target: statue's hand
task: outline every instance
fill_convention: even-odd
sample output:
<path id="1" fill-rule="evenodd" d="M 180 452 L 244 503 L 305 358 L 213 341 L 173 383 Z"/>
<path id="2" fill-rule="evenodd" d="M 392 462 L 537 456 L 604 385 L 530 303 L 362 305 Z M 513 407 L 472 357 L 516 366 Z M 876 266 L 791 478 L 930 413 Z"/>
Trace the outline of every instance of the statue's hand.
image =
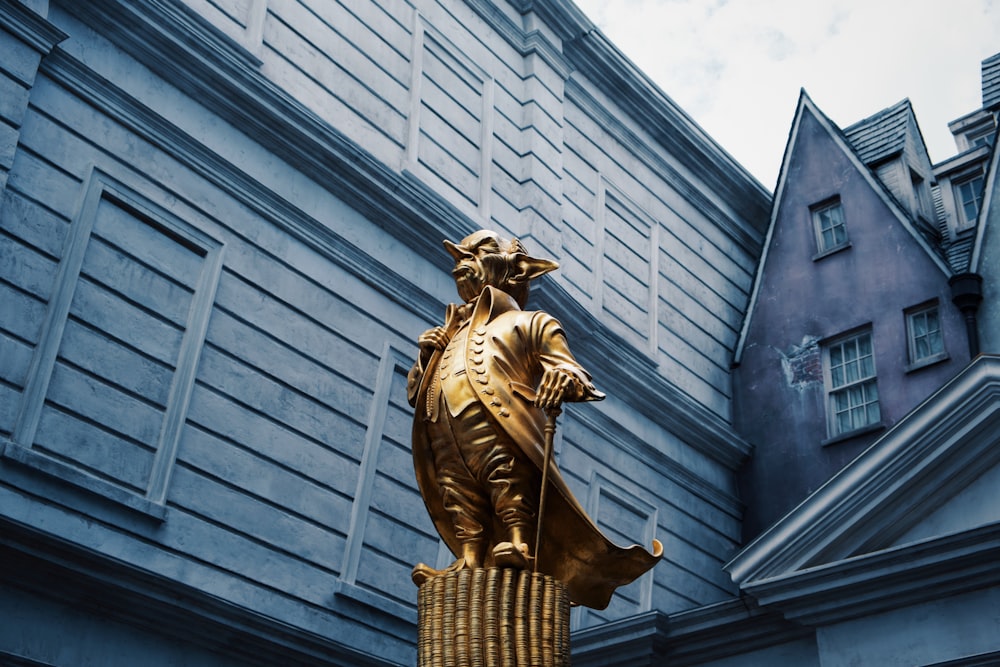
<path id="1" fill-rule="evenodd" d="M 545 371 L 539 384 L 534 402 L 535 406 L 547 410 L 559 407 L 568 394 L 576 395 L 576 380 L 572 373 L 564 369 L 554 368 Z"/>
<path id="2" fill-rule="evenodd" d="M 447 345 L 449 341 L 449 337 L 443 327 L 436 327 L 426 331 L 418 337 L 418 345 L 420 349 L 421 356 L 425 358 L 429 357 L 435 350 L 443 350 Z"/>

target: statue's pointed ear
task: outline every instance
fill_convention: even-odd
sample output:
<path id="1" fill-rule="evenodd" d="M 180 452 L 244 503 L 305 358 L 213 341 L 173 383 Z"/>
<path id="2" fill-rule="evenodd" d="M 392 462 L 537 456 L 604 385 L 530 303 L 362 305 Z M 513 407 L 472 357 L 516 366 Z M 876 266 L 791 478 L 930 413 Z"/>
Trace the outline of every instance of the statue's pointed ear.
<path id="1" fill-rule="evenodd" d="M 444 247 L 456 262 L 465 257 L 469 256 L 470 254 L 459 246 L 448 240 L 444 240 L 443 243 Z"/>
<path id="2" fill-rule="evenodd" d="M 534 258 L 524 254 L 519 253 L 514 257 L 515 272 L 512 281 L 517 284 L 521 284 L 529 282 L 545 274 L 555 270 L 559 267 L 558 263 L 551 260 Z"/>

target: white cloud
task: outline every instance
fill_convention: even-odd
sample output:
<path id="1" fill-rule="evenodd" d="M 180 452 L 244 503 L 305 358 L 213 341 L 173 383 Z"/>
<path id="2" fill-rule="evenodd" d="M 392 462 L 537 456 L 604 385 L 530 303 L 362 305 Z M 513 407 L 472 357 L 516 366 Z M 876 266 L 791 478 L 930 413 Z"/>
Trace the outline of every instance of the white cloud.
<path id="1" fill-rule="evenodd" d="M 821 109 L 843 128 L 907 97 L 911 99 L 932 159 L 939 162 L 956 152 L 946 123 L 981 106 L 980 61 L 1000 51 L 1000 8 L 995 0 L 952 0 L 948 3 L 925 0 L 850 0 L 838 2 L 809 2 L 797 0 L 575 0 L 580 7 L 610 39 L 729 152 L 769 188 L 773 188 L 800 88 L 805 88 Z"/>

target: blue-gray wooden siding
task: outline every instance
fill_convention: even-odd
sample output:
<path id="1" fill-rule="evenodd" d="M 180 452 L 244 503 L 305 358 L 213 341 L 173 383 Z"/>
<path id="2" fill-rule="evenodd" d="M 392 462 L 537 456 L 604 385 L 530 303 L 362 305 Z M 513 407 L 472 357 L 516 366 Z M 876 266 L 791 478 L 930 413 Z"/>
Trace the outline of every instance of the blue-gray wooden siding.
<path id="1" fill-rule="evenodd" d="M 440 563 L 445 557 L 416 490 L 411 465 L 404 377 L 418 332 L 437 324 L 442 311 L 404 304 L 319 243 L 292 234 L 269 204 L 277 198 L 304 220 L 342 236 L 367 263 L 415 283 L 441 304 L 456 298 L 448 277 L 342 202 L 101 40 L 54 4 L 51 18 L 73 34 L 64 54 L 37 80 L 3 201 L 0 262 L 0 433 L 12 439 L 6 456 L 149 517 L 156 526 L 86 504 L 77 495 L 37 510 L 18 483 L 0 478 L 0 505 L 20 520 L 38 510 L 68 540 L 291 623 L 318 624 L 288 603 L 329 615 L 326 628 L 356 647 L 375 647 L 387 659 L 407 662 L 412 651 L 415 596 L 408 570 L 416 560 Z M 570 95 L 553 71 L 523 78 L 521 57 L 468 8 L 386 2 L 347 7 L 338 3 L 267 0 L 259 45 L 250 44 L 266 74 L 384 163 L 413 170 L 447 199 L 507 231 L 546 239 L 525 214 L 528 208 L 559 234 L 549 250 L 563 263 L 559 281 L 683 391 L 721 417 L 728 418 L 728 362 L 753 268 L 750 254 L 692 201 L 658 176 L 670 155 L 637 151 L 632 123 L 608 128 L 615 106 L 578 81 Z M 573 407 L 561 421 L 560 463 L 571 485 L 602 526 L 622 542 L 664 541 L 667 562 L 621 592 L 607 611 L 578 613 L 577 628 L 655 608 L 674 612 L 727 598 L 734 590 L 720 567 L 739 543 L 739 512 L 730 471 L 611 396 L 605 405 Z M 191 4 L 218 22 L 220 9 L 251 21 L 261 1 Z M 115 83 L 82 74 L 84 56 Z M 64 269 L 74 252 L 80 256 L 78 275 Z M 420 98 L 411 100 L 410 83 L 420 74 Z M 53 361 L 48 370 L 35 360 L 47 350 Z M 419 73 L 409 58 L 422 52 Z M 421 124 L 407 127 L 415 108 Z"/>

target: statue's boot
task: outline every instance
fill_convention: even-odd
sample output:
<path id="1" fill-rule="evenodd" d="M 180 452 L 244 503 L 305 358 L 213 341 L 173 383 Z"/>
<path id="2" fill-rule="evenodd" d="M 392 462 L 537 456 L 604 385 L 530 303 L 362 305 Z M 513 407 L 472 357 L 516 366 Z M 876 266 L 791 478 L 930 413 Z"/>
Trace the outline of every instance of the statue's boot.
<path id="1" fill-rule="evenodd" d="M 463 555 L 445 569 L 436 569 L 423 563 L 418 563 L 411 572 L 411 580 L 419 587 L 431 578 L 464 569 L 471 569 L 482 567 L 483 542 L 479 541 L 470 541 L 463 544 Z"/>
<path id="2" fill-rule="evenodd" d="M 525 528 L 519 527 L 513 527 L 510 534 L 510 541 L 500 542 L 493 549 L 493 559 L 498 568 L 531 569 L 533 559 L 530 553 L 530 548 L 525 538 Z"/>

